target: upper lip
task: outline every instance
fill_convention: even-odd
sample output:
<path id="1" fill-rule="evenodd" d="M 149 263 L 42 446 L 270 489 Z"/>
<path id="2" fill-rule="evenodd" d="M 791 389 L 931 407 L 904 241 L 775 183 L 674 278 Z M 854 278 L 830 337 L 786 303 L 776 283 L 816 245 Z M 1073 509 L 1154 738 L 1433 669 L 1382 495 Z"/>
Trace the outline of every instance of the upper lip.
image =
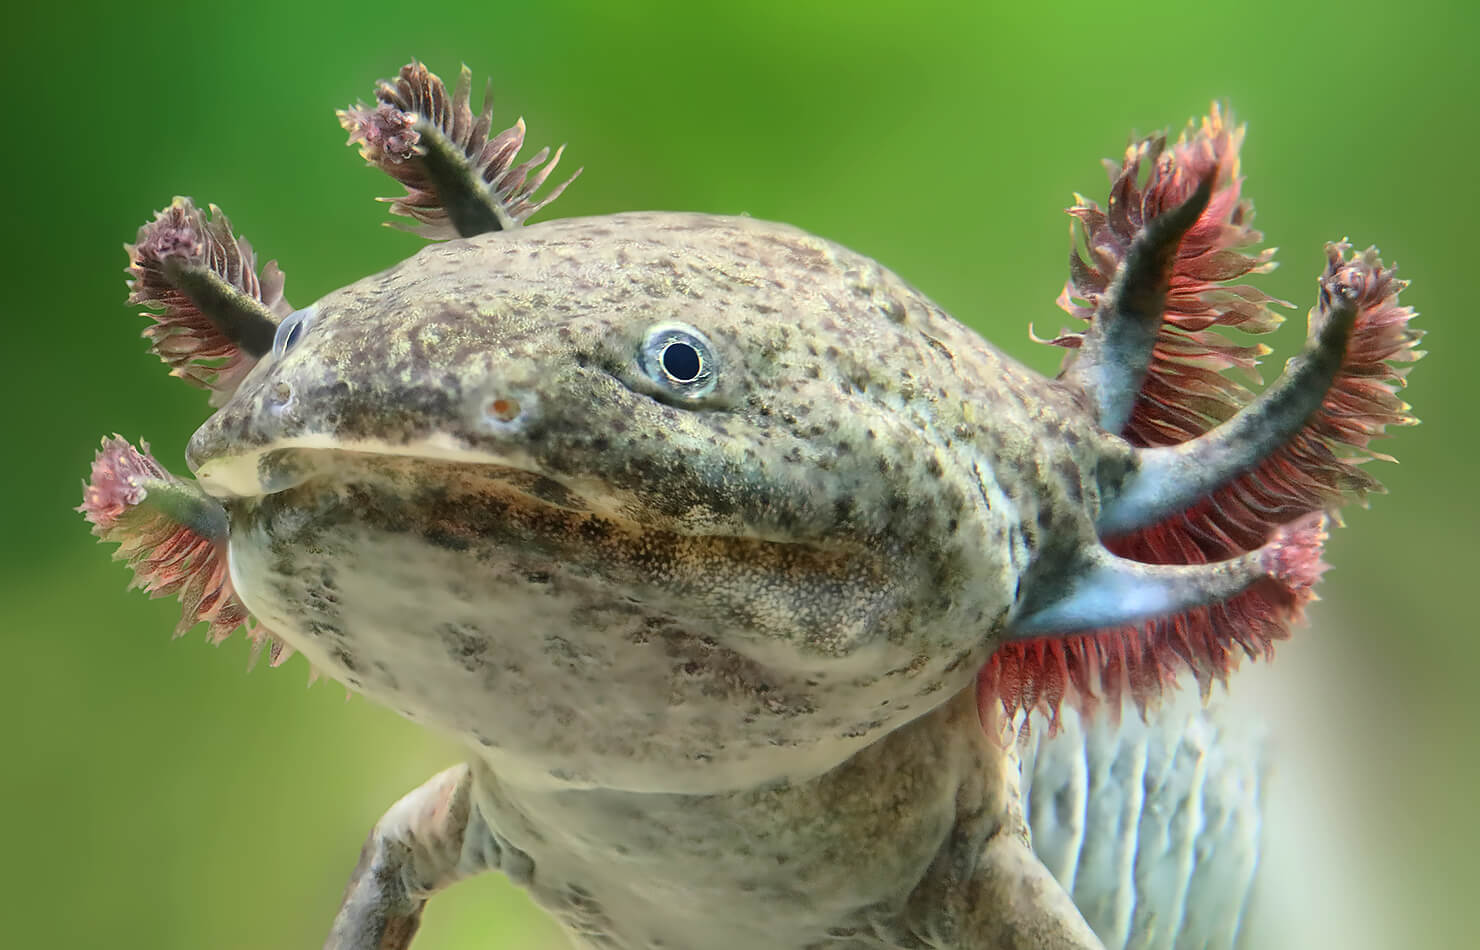
<path id="1" fill-rule="evenodd" d="M 487 465 L 542 474 L 536 466 L 516 452 L 496 453 L 456 443 L 451 436 L 414 441 L 401 445 L 365 442 L 342 442 L 330 435 L 298 435 L 240 452 L 209 457 L 193 466 L 196 478 L 209 493 L 218 497 L 253 498 L 288 490 L 311 478 L 321 470 L 313 461 L 330 453 L 437 460 L 469 465 Z M 276 464 L 263 464 L 271 456 Z"/>

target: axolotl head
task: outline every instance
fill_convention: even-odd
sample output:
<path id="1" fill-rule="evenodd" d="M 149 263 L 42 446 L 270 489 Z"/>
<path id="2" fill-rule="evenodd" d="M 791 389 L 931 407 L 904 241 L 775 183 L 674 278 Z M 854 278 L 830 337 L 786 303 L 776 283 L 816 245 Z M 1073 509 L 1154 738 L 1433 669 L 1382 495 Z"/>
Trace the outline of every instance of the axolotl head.
<path id="1" fill-rule="evenodd" d="M 657 762 L 711 776 L 732 768 L 781 774 L 834 764 L 849 751 L 971 682 L 1004 626 L 1031 551 L 1021 515 L 1036 518 L 1043 476 L 1031 460 L 1054 458 L 1054 492 L 1066 500 L 1045 530 L 1085 531 L 1097 438 L 1089 415 L 998 355 L 875 262 L 791 228 L 747 219 L 677 214 L 637 214 L 562 221 L 433 245 L 394 269 L 340 290 L 282 320 L 271 349 L 191 441 L 187 458 L 201 485 L 229 510 L 231 579 L 250 612 L 330 675 L 413 716 L 580 782 L 653 782 Z M 1052 430 L 1060 443 L 1046 452 L 1035 441 Z"/>
<path id="2" fill-rule="evenodd" d="M 1204 685 L 1287 634 L 1319 573 L 1326 511 L 1378 487 L 1356 464 L 1386 425 L 1412 421 L 1394 391 L 1416 341 L 1393 274 L 1374 255 L 1332 245 L 1306 347 L 1258 398 L 1221 372 L 1257 355 L 1209 328 L 1271 329 L 1270 297 L 1224 282 L 1263 267 L 1236 174 L 1240 133 L 1216 112 L 1171 148 L 1159 137 L 1135 143 L 1117 168 L 1109 211 L 1083 201 L 1073 209 L 1084 239 L 1061 304 L 1089 327 L 1051 341 L 1072 351 L 1058 379 L 1045 379 L 1008 360 L 879 263 L 793 228 L 742 218 L 666 213 L 624 214 L 523 226 L 552 163 L 514 165 L 523 125 L 489 138 L 490 113 L 471 114 L 466 73 L 454 96 L 418 63 L 379 89 L 379 104 L 340 115 L 364 155 L 408 186 L 393 210 L 415 217 L 438 242 L 398 266 L 292 310 L 273 264 L 263 270 L 223 217 L 178 199 L 131 246 L 134 300 L 154 307 L 153 347 L 180 376 L 212 390 L 219 410 L 190 440 L 188 484 L 118 439 L 101 452 L 82 509 L 154 593 L 181 593 L 186 625 L 205 619 L 219 638 L 251 614 L 248 632 L 413 719 L 466 738 L 509 781 L 699 793 L 817 774 L 965 689 L 978 689 L 985 719 L 1131 696 L 1145 703 L 1187 669 Z"/>

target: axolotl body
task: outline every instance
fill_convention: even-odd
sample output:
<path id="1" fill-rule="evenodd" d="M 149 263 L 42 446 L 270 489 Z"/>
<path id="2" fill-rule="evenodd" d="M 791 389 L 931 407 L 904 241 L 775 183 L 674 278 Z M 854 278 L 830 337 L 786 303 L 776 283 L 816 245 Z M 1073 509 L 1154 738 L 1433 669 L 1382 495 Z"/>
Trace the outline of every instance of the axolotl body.
<path id="1" fill-rule="evenodd" d="M 1061 376 L 1047 380 L 1002 355 L 876 261 L 786 225 L 697 213 L 632 213 L 523 225 L 550 165 L 514 165 L 523 125 L 489 139 L 490 121 L 416 63 L 342 120 L 369 159 L 409 186 L 397 208 L 445 238 L 398 265 L 294 311 L 224 221 L 178 199 L 132 245 L 134 298 L 157 307 L 154 347 L 182 375 L 213 390 L 220 408 L 189 442 L 190 483 L 118 440 L 101 452 L 83 509 L 157 593 L 182 592 L 186 626 L 205 619 L 218 639 L 243 622 L 278 662 L 296 650 L 318 671 L 430 728 L 465 739 L 471 755 L 395 804 L 371 834 L 326 947 L 379 950 L 409 945 L 428 897 L 461 878 L 499 869 L 528 888 L 582 946 L 624 948 L 1033 948 L 1234 944 L 1258 852 L 1244 790 L 1223 803 L 1233 817 L 1221 827 L 1172 829 L 1143 809 L 1167 840 L 1171 887 L 1121 868 L 1064 879 L 1097 846 L 1055 750 L 1086 741 L 1077 725 L 1133 696 L 1154 733 L 1160 692 L 1181 672 L 1207 685 L 1284 633 L 1311 594 L 1329 510 L 1375 486 L 1353 463 L 1372 435 L 1408 418 L 1391 391 L 1416 338 L 1381 262 L 1334 246 L 1306 348 L 1257 400 L 1217 371 L 1248 354 L 1209 340 L 1208 325 L 1258 324 L 1268 300 L 1244 287 L 1219 296 L 1217 282 L 1265 263 L 1228 249 L 1250 237 L 1234 166 L 1238 135 L 1218 114 L 1175 148 L 1153 138 L 1132 146 L 1108 210 L 1076 206 L 1087 239 L 1070 287 L 1090 328 L 1055 341 L 1073 349 Z M 1194 710 L 1163 741 L 1201 743 L 1218 730 Z M 1038 751 L 1024 771 L 1014 730 L 1038 715 Z M 1172 784 L 1170 804 L 1207 791 Z"/>

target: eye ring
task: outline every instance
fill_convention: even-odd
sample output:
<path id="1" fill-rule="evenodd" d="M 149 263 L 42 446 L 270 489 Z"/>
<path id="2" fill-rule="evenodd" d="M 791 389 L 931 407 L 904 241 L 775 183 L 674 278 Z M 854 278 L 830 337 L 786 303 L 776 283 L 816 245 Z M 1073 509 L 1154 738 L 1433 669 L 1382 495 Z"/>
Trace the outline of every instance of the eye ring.
<path id="1" fill-rule="evenodd" d="M 667 393 L 689 399 L 698 399 L 712 392 L 717 382 L 718 361 L 711 342 L 697 329 L 682 323 L 663 323 L 649 328 L 639 350 L 639 364 L 645 375 Z"/>
<path id="2" fill-rule="evenodd" d="M 296 346 L 312 322 L 316 314 L 316 305 L 289 314 L 276 328 L 272 347 L 274 355 L 280 358 Z"/>

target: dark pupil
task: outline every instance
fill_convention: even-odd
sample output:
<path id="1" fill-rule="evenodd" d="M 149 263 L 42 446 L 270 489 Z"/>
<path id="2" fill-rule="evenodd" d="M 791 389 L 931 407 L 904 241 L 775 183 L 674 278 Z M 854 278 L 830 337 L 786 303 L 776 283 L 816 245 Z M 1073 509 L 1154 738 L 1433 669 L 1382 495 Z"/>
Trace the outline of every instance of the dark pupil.
<path id="1" fill-rule="evenodd" d="M 300 320 L 289 327 L 283 343 L 283 349 L 285 352 L 295 346 L 301 334 L 303 325 Z"/>
<path id="2" fill-rule="evenodd" d="M 662 352 L 661 363 L 664 370 L 669 376 L 680 382 L 690 382 L 701 376 L 702 362 L 699 352 L 692 345 L 679 341 L 673 341 Z"/>

